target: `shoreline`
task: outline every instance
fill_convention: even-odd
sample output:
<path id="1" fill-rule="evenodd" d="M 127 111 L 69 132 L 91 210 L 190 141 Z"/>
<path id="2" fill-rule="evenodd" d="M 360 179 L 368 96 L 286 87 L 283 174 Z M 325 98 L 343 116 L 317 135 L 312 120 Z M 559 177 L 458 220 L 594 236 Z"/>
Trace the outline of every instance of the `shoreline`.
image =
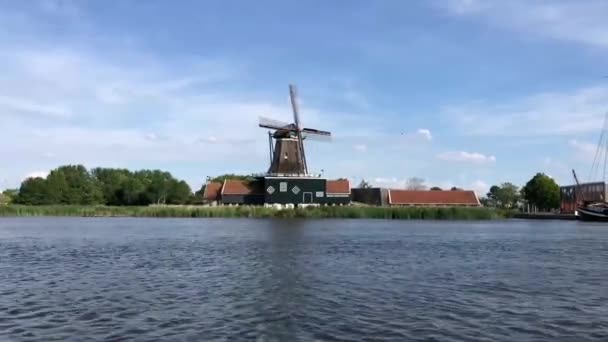
<path id="1" fill-rule="evenodd" d="M 89 206 L 67 205 L 31 206 L 17 205 L 0 206 L 0 217 L 135 217 L 168 218 L 282 218 L 302 218 L 321 219 L 325 218 L 348 219 L 420 220 L 491 220 L 512 218 L 514 213 L 488 208 L 446 207 L 387 207 L 357 206 L 315 207 L 288 209 L 276 209 L 259 206 L 241 206 L 237 207 L 223 206 L 214 207 L 204 206 Z"/>

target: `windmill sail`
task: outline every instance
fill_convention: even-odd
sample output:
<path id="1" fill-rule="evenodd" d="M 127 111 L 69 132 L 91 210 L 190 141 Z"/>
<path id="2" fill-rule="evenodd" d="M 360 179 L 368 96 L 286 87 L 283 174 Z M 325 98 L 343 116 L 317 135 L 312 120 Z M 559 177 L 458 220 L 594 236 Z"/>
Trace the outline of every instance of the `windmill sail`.
<path id="1" fill-rule="evenodd" d="M 327 140 L 331 138 L 331 132 L 310 128 L 302 128 L 297 100 L 297 92 L 295 86 L 291 85 L 289 87 L 291 104 L 293 115 L 293 123 L 288 123 L 268 118 L 260 117 L 259 122 L 260 127 L 275 131 L 269 135 L 269 144 L 271 159 L 271 164 L 267 174 L 276 175 L 308 176 L 308 170 L 304 147 L 304 140 Z M 272 145 L 272 139 L 276 141 Z"/>
<path id="2" fill-rule="evenodd" d="M 298 138 L 300 152 L 300 156 L 303 168 L 305 174 L 308 174 L 306 159 L 304 150 L 303 139 L 300 123 L 298 110 L 296 89 L 294 85 L 290 85 L 290 96 L 292 108 L 293 112 L 296 131 Z"/>

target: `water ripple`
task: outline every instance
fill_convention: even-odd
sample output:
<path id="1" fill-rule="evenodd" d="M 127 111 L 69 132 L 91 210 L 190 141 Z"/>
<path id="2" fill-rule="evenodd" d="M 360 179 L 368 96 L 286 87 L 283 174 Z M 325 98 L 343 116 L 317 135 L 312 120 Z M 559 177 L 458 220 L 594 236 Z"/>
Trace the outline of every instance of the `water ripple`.
<path id="1" fill-rule="evenodd" d="M 608 341 L 608 270 L 605 266 L 608 259 L 608 230 L 576 222 L 430 223 L 426 222 L 336 221 L 85 219 L 0 219 L 0 340 L 31 341 L 99 340 L 284 341 Z"/>

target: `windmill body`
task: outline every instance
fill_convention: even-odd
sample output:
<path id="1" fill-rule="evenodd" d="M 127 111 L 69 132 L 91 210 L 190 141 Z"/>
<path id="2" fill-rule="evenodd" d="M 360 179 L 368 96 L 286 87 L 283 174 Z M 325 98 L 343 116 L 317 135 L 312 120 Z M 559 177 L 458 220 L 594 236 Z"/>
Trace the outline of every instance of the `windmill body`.
<path id="1" fill-rule="evenodd" d="M 316 175 L 309 173 L 304 146 L 304 142 L 308 140 L 328 140 L 332 137 L 330 132 L 316 129 L 301 127 L 301 123 L 297 101 L 296 87 L 289 85 L 290 97 L 293 113 L 293 123 L 287 123 L 265 118 L 260 118 L 259 126 L 269 130 L 269 145 L 270 165 L 266 174 L 263 178 L 264 202 L 271 204 L 345 204 L 350 203 L 350 192 L 338 195 L 327 192 L 327 180 Z"/>
<path id="2" fill-rule="evenodd" d="M 268 134 L 270 138 L 269 143 L 271 162 L 267 174 L 271 176 L 291 176 L 310 177 L 306 160 L 304 145 L 304 140 L 327 140 L 331 138 L 331 132 L 308 128 L 302 128 L 300 125 L 300 119 L 298 107 L 296 90 L 294 86 L 290 84 L 290 96 L 293 113 L 293 123 L 286 123 L 270 119 L 260 118 L 259 126 L 273 131 Z"/>
<path id="3" fill-rule="evenodd" d="M 265 174 L 248 181 L 227 180 L 222 184 L 214 184 L 216 188 L 221 189 L 218 195 L 221 203 L 232 205 L 276 204 L 297 206 L 306 205 L 345 205 L 350 203 L 350 185 L 348 180 L 328 180 L 318 175 L 311 174 L 308 169 L 304 145 L 304 141 L 315 140 L 327 140 L 331 138 L 331 132 L 309 128 L 302 128 L 297 103 L 296 88 L 290 85 L 290 95 L 293 112 L 293 123 L 287 123 L 265 118 L 260 118 L 259 126 L 268 130 L 269 152 L 270 165 Z"/>

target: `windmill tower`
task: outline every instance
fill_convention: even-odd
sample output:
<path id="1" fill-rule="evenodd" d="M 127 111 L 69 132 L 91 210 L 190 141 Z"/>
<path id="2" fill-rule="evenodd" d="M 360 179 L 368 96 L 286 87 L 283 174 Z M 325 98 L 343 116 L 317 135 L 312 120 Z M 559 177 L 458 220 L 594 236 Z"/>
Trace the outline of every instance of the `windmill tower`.
<path id="1" fill-rule="evenodd" d="M 321 140 L 326 140 L 331 138 L 331 132 L 308 128 L 302 128 L 300 120 L 295 86 L 289 85 L 290 97 L 293 113 L 294 123 L 286 123 L 261 117 L 260 118 L 259 126 L 274 131 L 269 133 L 270 166 L 268 170 L 267 174 L 271 176 L 288 176 L 292 177 L 297 176 L 305 177 L 309 176 L 304 147 L 304 140 L 312 139 Z"/>

